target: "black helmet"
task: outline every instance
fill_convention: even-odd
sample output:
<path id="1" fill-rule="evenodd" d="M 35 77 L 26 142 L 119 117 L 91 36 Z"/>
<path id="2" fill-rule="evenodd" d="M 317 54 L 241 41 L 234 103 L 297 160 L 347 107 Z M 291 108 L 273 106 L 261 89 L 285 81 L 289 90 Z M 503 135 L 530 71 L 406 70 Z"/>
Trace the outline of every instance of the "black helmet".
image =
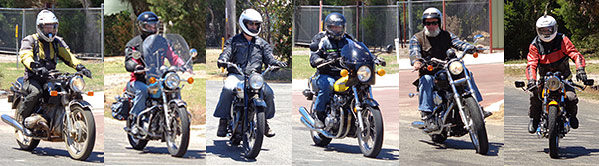
<path id="1" fill-rule="evenodd" d="M 327 37 L 337 40 L 341 40 L 341 39 L 345 33 L 345 27 L 346 21 L 345 17 L 341 14 L 336 12 L 332 12 L 334 13 L 330 13 L 325 19 L 325 23 L 324 21 Z"/>
<path id="2" fill-rule="evenodd" d="M 140 14 L 137 19 L 137 23 L 139 28 L 142 33 L 142 38 L 144 38 L 152 34 L 158 33 L 157 32 L 158 30 L 159 20 L 158 16 L 154 13 L 150 11 L 147 11 Z"/>

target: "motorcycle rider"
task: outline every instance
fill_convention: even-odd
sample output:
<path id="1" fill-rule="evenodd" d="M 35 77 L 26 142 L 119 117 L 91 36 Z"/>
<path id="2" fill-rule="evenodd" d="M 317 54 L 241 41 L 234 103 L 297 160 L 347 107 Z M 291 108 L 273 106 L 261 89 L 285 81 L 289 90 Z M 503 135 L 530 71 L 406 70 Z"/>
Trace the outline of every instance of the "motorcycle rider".
<path id="1" fill-rule="evenodd" d="M 130 111 L 130 115 L 135 119 L 140 112 L 146 108 L 146 102 L 148 95 L 147 87 L 145 76 L 145 64 L 142 62 L 143 56 L 139 59 L 134 59 L 134 54 L 142 55 L 142 45 L 144 40 L 150 35 L 158 33 L 158 29 L 160 22 L 158 16 L 154 13 L 150 11 L 144 11 L 137 18 L 137 25 L 141 33 L 141 34 L 128 41 L 125 48 L 125 65 L 126 71 L 131 72 L 131 77 L 129 82 L 126 87 L 129 90 L 133 91 L 135 95 L 132 108 Z M 169 44 L 167 52 L 167 58 L 172 65 L 179 66 L 184 64 L 183 60 L 176 55 Z M 132 133 L 138 133 L 138 127 L 131 128 Z M 131 126 L 135 126 L 133 123 Z"/>
<path id="2" fill-rule="evenodd" d="M 265 40 L 258 36 L 261 30 L 262 18 L 259 12 L 253 9 L 246 9 L 241 14 L 239 18 L 239 26 L 244 31 L 228 39 L 225 43 L 224 50 L 219 56 L 218 60 L 236 64 L 241 68 L 244 73 L 260 73 L 262 69 L 262 64 L 273 65 L 283 67 L 287 67 L 287 63 L 275 60 L 272 54 L 272 48 Z M 234 67 L 229 67 L 224 63 L 217 63 L 218 68 L 227 68 L 228 74 L 221 92 L 220 97 L 213 116 L 220 118 L 217 133 L 217 137 L 225 137 L 227 133 L 227 127 L 228 121 L 231 116 L 230 113 L 233 97 L 233 91 L 237 84 L 244 79 L 237 71 Z M 264 83 L 264 87 L 262 91 L 268 109 L 265 112 L 267 120 L 273 118 L 275 113 L 274 93 L 268 84 Z M 272 137 L 276 134 L 269 127 L 268 121 L 266 121 L 265 128 L 265 136 Z"/>
<path id="3" fill-rule="evenodd" d="M 59 23 L 54 13 L 48 10 L 43 10 L 38 13 L 36 20 L 36 33 L 25 37 L 21 42 L 21 47 L 19 53 L 21 63 L 26 67 L 25 72 L 23 89 L 26 96 L 24 99 L 23 104 L 18 108 L 21 116 L 25 119 L 24 122 L 31 121 L 28 117 L 34 112 L 34 108 L 39 105 L 39 98 L 43 96 L 43 86 L 47 81 L 49 71 L 56 69 L 57 62 L 58 62 L 56 58 L 59 58 L 69 66 L 75 69 L 87 77 L 91 78 L 92 74 L 90 70 L 86 69 L 70 50 L 69 46 L 65 42 L 62 38 L 57 36 Z"/>
<path id="4" fill-rule="evenodd" d="M 549 71 L 560 71 L 566 79 L 571 79 L 571 73 L 568 60 L 571 59 L 575 62 L 576 68 L 576 78 L 580 81 L 587 81 L 585 69 L 585 60 L 583 56 L 575 47 L 569 39 L 563 34 L 557 32 L 557 21 L 551 16 L 546 15 L 539 18 L 536 23 L 536 29 L 537 35 L 529 46 L 529 52 L 527 56 L 527 61 L 526 76 L 528 80 L 528 87 L 536 86 L 537 70 L 542 78 Z M 536 88 L 530 97 L 529 115 L 530 119 L 528 129 L 529 133 L 535 133 L 540 120 L 542 105 L 542 101 L 538 98 L 539 94 L 539 88 Z M 577 129 L 579 125 L 577 117 L 576 119 L 578 98 L 573 87 L 565 86 L 567 100 L 565 102 L 567 111 L 570 121 L 570 125 L 573 129 Z"/>
<path id="5" fill-rule="evenodd" d="M 331 60 L 332 59 L 340 56 L 339 53 L 341 49 L 349 42 L 354 40 L 350 35 L 345 33 L 346 18 L 342 14 L 334 12 L 326 16 L 324 23 L 325 31 L 320 32 L 313 37 L 310 46 L 311 51 L 310 60 L 310 65 L 314 68 L 326 62 L 325 59 Z M 317 116 L 314 127 L 320 129 L 324 128 L 324 120 L 326 117 L 326 106 L 330 99 L 333 92 L 333 85 L 335 81 L 341 77 L 340 72 L 342 70 L 340 62 L 335 62 L 317 69 L 318 75 L 317 82 L 318 90 L 314 105 L 312 109 L 316 112 Z"/>
<path id="6" fill-rule="evenodd" d="M 415 71 L 419 70 L 418 90 L 419 88 L 419 105 L 418 110 L 421 111 L 422 120 L 427 123 L 427 129 L 433 130 L 437 127 L 432 122 L 432 115 L 434 106 L 433 95 L 434 75 L 438 70 L 429 71 L 427 70 L 423 70 L 423 61 L 433 58 L 444 60 L 452 58 L 453 57 L 447 57 L 446 51 L 452 47 L 462 51 L 467 50 L 467 53 L 474 54 L 477 50 L 473 45 L 462 41 L 456 36 L 454 34 L 440 28 L 442 21 L 442 13 L 437 8 L 431 7 L 423 11 L 422 21 L 424 28 L 423 30 L 413 35 L 409 42 L 410 55 L 409 55 L 411 63 Z M 475 84 L 473 84 L 476 98 L 480 102 L 482 101 L 482 97 Z M 490 112 L 483 111 L 485 115 L 485 117 L 490 116 Z"/>

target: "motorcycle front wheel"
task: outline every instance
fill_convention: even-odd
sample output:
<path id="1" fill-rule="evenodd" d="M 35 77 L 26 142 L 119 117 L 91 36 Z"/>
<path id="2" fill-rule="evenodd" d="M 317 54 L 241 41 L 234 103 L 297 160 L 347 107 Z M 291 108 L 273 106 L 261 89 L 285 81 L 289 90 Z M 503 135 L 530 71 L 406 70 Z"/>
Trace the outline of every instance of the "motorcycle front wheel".
<path id="1" fill-rule="evenodd" d="M 15 134 L 16 140 L 20 148 L 21 149 L 27 151 L 31 151 L 37 147 L 40 141 L 40 140 L 25 136 L 21 131 L 15 129 Z M 18 122 L 23 122 L 23 116 L 22 118 L 18 111 L 19 110 L 15 111 L 15 120 Z M 22 103 L 23 104 L 22 100 L 20 101 L 17 107 L 17 109 L 21 108 Z"/>
<path id="2" fill-rule="evenodd" d="M 488 139 L 485 125 L 482 114 L 482 111 L 473 97 L 469 97 L 464 99 L 465 102 L 465 106 L 469 112 L 469 118 L 471 126 L 470 127 L 469 133 L 472 143 L 475 148 L 477 153 L 484 155 L 488 153 Z"/>
<path id="3" fill-rule="evenodd" d="M 557 119 L 558 113 L 557 115 L 558 110 L 557 106 L 553 105 L 548 107 L 549 112 L 548 119 L 549 139 L 549 143 L 550 157 L 553 158 L 559 158 L 558 150 L 559 146 L 559 137 L 558 132 L 559 128 L 558 126 Z"/>
<path id="4" fill-rule="evenodd" d="M 91 110 L 84 110 L 81 106 L 75 105 L 71 107 L 71 115 L 65 115 L 70 117 L 70 119 L 73 126 L 71 126 L 72 130 L 68 131 L 69 129 L 67 121 L 67 118 L 63 118 L 63 133 L 62 133 L 67 150 L 71 157 L 76 160 L 85 160 L 89 157 L 92 152 L 93 148 L 95 144 L 95 136 L 96 132 L 95 121 L 92 114 Z"/>
<path id="5" fill-rule="evenodd" d="M 383 121 L 381 113 L 379 109 L 370 107 L 366 107 L 362 113 L 362 115 L 357 116 L 362 116 L 364 128 L 366 130 L 362 130 L 358 125 L 357 127 L 359 147 L 362 152 L 364 156 L 373 158 L 377 157 L 381 150 L 383 142 L 383 135 L 384 131 L 383 126 Z"/>
<path id="6" fill-rule="evenodd" d="M 188 146 L 189 142 L 190 126 L 190 121 L 185 107 L 174 107 L 170 108 L 178 108 L 173 112 L 175 113 L 172 120 L 171 118 L 171 126 L 172 130 L 168 131 L 167 129 L 166 139 L 168 150 L 171 155 L 175 157 L 182 157 L 186 153 Z"/>
<path id="7" fill-rule="evenodd" d="M 262 143 L 263 143 L 265 123 L 265 118 L 264 111 L 256 110 L 254 115 L 247 115 L 249 121 L 246 126 L 245 131 L 243 135 L 243 145 L 245 157 L 251 159 L 255 159 L 258 155 L 261 149 Z"/>

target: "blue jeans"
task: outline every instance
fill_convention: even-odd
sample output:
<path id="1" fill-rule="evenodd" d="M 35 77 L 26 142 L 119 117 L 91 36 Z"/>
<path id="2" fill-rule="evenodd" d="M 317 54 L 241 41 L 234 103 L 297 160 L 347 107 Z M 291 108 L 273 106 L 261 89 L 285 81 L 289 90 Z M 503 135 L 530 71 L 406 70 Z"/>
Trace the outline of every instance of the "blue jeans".
<path id="1" fill-rule="evenodd" d="M 133 106 L 131 110 L 130 109 L 130 114 L 137 116 L 140 112 L 146 108 L 146 101 L 149 95 L 148 92 L 148 87 L 144 82 L 136 81 L 134 82 L 129 84 L 128 88 L 133 88 L 131 89 L 135 92 L 135 96 L 133 100 Z"/>
<path id="2" fill-rule="evenodd" d="M 432 112 L 434 108 L 433 95 L 432 91 L 433 93 L 434 77 L 431 75 L 424 75 L 419 78 L 419 87 L 418 85 L 419 93 L 419 105 L 418 109 L 419 111 L 428 112 Z M 474 92 L 476 98 L 480 103 L 483 99 L 482 96 L 479 91 L 475 82 L 476 81 L 472 81 L 472 84 Z M 473 76 L 472 78 L 472 73 L 470 73 L 471 79 L 474 80 Z"/>
<path id="3" fill-rule="evenodd" d="M 224 86 L 222 89 L 219 100 L 216 107 L 213 115 L 214 117 L 225 118 L 229 119 L 231 117 L 230 112 L 231 114 L 231 107 L 233 100 L 234 89 L 237 87 L 237 82 L 243 81 L 243 76 L 236 74 L 229 74 L 224 82 Z M 265 102 L 267 106 L 267 109 L 265 113 L 265 118 L 270 119 L 274 117 L 275 113 L 274 93 L 270 86 L 265 82 L 262 91 L 262 95 Z"/>
<path id="4" fill-rule="evenodd" d="M 318 111 L 325 111 L 327 103 L 328 103 L 334 91 L 333 86 L 336 80 L 340 78 L 341 77 L 335 77 L 328 75 L 320 74 L 317 79 L 318 88 L 319 88 L 315 102 L 313 110 Z"/>

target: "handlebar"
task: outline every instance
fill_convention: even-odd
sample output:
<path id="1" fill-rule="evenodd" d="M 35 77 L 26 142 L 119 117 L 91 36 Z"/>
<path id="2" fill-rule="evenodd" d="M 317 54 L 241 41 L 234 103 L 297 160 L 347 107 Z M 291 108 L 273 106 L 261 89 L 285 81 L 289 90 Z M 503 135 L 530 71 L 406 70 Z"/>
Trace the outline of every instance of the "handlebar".
<path id="1" fill-rule="evenodd" d="M 230 62 L 219 60 L 217 60 L 218 63 L 222 63 L 227 64 L 228 67 L 233 66 L 231 67 L 235 67 L 235 68 L 240 74 L 245 75 L 245 74 L 238 65 Z M 278 66 L 273 65 L 269 65 L 269 67 L 260 74 L 263 75 L 271 71 L 274 71 L 281 68 Z M 224 67 L 221 67 L 221 73 L 224 73 Z"/>

